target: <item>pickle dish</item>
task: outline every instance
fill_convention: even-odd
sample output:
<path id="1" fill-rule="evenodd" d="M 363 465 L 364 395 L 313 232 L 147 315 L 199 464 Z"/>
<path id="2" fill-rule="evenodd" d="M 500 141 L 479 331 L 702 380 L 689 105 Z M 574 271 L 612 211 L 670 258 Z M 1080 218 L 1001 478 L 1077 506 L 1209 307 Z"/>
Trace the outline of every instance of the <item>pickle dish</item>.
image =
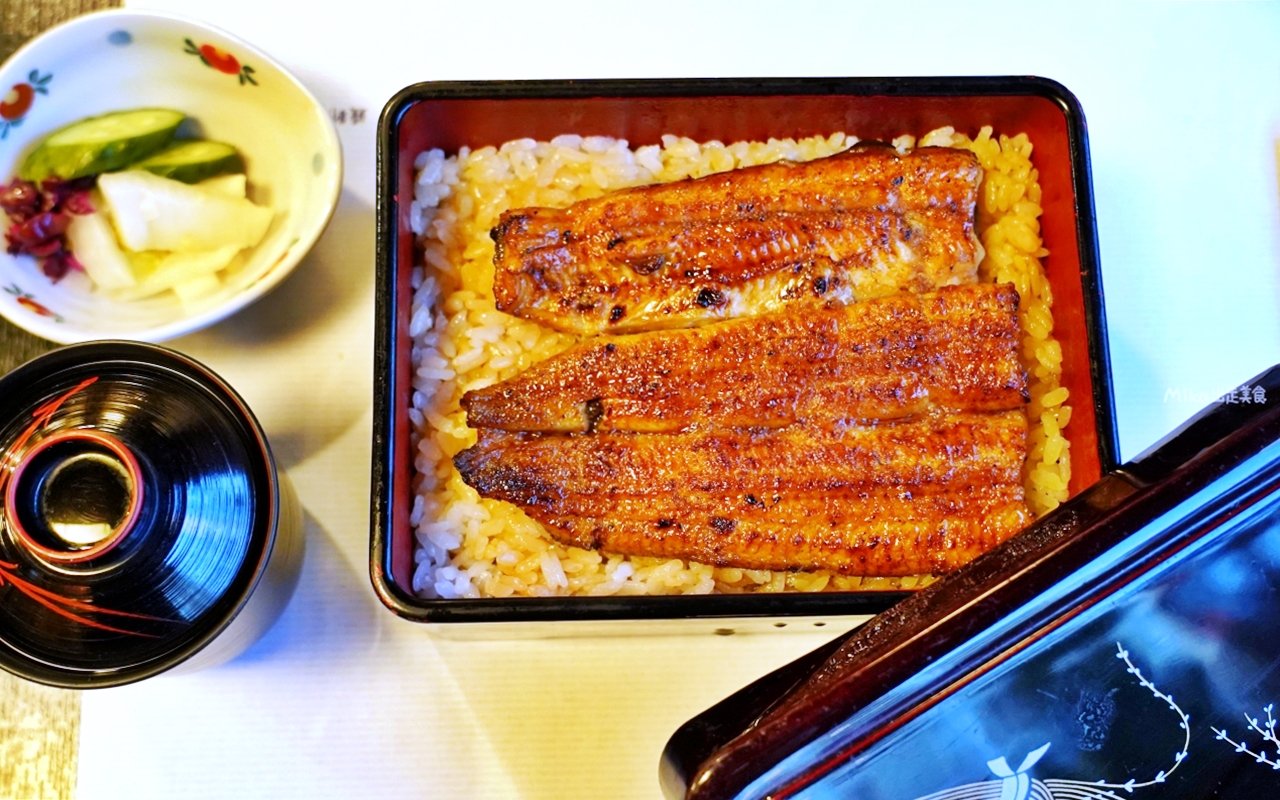
<path id="1" fill-rule="evenodd" d="M 116 10 L 86 15 L 46 32 L 18 51 L 0 69 L 0 203 L 7 247 L 0 254 L 0 315 L 33 334 L 62 344 L 108 338 L 160 342 L 218 322 L 266 294 L 297 266 L 324 230 L 334 210 L 342 183 L 341 149 L 329 113 L 302 84 L 266 54 L 243 41 L 191 19 L 154 12 Z M 240 215 L 201 217 L 206 210 L 229 210 L 238 202 L 261 230 L 234 247 L 195 233 L 224 227 L 242 228 Z M 136 200 L 127 216 L 118 207 L 124 194 Z M 136 235 L 143 223 L 153 235 Z"/>

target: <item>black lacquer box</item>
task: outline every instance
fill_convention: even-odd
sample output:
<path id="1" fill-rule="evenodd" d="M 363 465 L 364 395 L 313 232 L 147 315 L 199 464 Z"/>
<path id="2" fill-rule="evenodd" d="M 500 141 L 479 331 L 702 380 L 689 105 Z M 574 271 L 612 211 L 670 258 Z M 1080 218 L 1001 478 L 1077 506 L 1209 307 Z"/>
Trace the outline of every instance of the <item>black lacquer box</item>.
<path id="1" fill-rule="evenodd" d="M 946 125 L 973 136 L 986 124 L 1006 133 L 1026 132 L 1036 146 L 1032 157 L 1043 191 L 1041 233 L 1050 255 L 1045 263 L 1054 298 L 1055 333 L 1063 348 L 1063 385 L 1070 389 L 1074 414 L 1066 431 L 1072 454 L 1071 494 L 1077 494 L 1115 467 L 1117 450 L 1085 124 L 1078 101 L 1064 87 L 1047 79 L 1029 77 L 893 78 L 644 80 L 422 83 L 406 88 L 389 101 L 380 120 L 378 148 L 377 298 L 370 575 L 376 592 L 391 611 L 410 620 L 430 622 L 614 621 L 624 619 L 711 621 L 706 630 L 747 630 L 738 623 L 775 618 L 808 625 L 836 616 L 877 613 L 909 595 L 903 591 L 729 596 L 490 599 L 423 599 L 412 592 L 415 540 L 411 524 L 413 466 L 411 448 L 411 273 L 419 254 L 410 223 L 415 157 L 433 147 L 449 154 L 526 137 L 545 141 L 564 133 L 624 138 L 633 146 L 657 143 L 664 134 L 727 142 L 848 132 L 863 138 L 888 140 L 907 132 L 916 136 Z"/>

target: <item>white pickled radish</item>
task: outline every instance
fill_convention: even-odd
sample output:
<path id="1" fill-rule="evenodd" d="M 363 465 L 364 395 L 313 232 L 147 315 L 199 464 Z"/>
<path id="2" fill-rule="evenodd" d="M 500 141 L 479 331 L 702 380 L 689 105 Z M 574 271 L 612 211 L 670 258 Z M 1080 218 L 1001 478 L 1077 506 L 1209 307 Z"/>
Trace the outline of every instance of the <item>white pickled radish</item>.
<path id="1" fill-rule="evenodd" d="M 212 273 L 172 285 L 173 290 L 184 305 L 192 305 L 217 291 L 223 284 L 216 273 Z"/>
<path id="2" fill-rule="evenodd" d="M 247 198 L 247 176 L 243 173 L 233 173 L 206 179 L 193 185 L 197 187 L 223 196 L 235 198 Z"/>
<path id="3" fill-rule="evenodd" d="M 119 292 L 120 299 L 139 299 L 209 276 L 227 267 L 240 251 L 236 245 L 229 245 L 212 251 L 158 253 L 149 251 L 133 255 L 134 270 L 138 277 L 138 283 Z"/>
<path id="4" fill-rule="evenodd" d="M 118 244 L 112 226 L 101 212 L 82 215 L 72 214 L 66 233 L 68 244 L 75 257 L 83 266 L 90 279 L 98 286 L 104 289 L 118 289 L 133 286 L 136 282 L 129 260 Z M 101 208 L 101 197 L 93 197 L 91 201 L 95 208 Z"/>
<path id="5" fill-rule="evenodd" d="M 207 251 L 232 246 L 241 249 L 257 245 L 264 236 L 273 216 L 271 209 L 257 206 L 247 199 L 227 196 L 216 191 L 157 176 L 140 169 L 100 175 L 98 185 L 122 243 L 128 250 Z"/>

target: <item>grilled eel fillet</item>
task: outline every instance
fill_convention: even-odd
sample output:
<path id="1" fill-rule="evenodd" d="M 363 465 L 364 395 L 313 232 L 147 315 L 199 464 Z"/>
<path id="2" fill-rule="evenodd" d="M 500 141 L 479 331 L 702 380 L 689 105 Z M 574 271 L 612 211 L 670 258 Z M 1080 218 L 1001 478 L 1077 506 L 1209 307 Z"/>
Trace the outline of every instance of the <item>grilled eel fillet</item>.
<path id="1" fill-rule="evenodd" d="M 1017 293 L 1011 285 L 973 284 L 922 295 L 904 293 L 846 306 L 775 312 L 753 319 L 726 321 L 698 328 L 653 332 L 586 341 L 529 369 L 513 379 L 464 395 L 469 426 L 518 431 L 571 432 L 602 431 L 677 431 L 693 425 L 728 427 L 780 427 L 800 420 L 836 422 L 895 419 L 940 411 L 984 411 L 1016 408 L 1028 401 L 1026 379 L 1018 357 Z"/>
<path id="2" fill-rule="evenodd" d="M 1017 532 L 1029 521 L 1021 484 L 1027 421 L 1022 410 L 991 413 L 956 413 L 868 426 L 815 426 L 804 422 L 776 429 L 745 428 L 656 433 L 538 434 L 481 429 L 478 444 L 454 457 L 463 478 L 483 495 L 517 504 L 565 544 L 632 555 L 683 558 L 714 565 L 759 569 L 828 569 L 842 574 L 894 576 L 951 571 Z"/>
<path id="3" fill-rule="evenodd" d="M 802 163 L 782 162 L 730 171 L 701 178 L 620 191 L 577 203 L 567 209 L 527 208 L 505 212 L 490 235 L 496 243 L 494 292 L 498 309 L 566 332 L 588 334 L 684 327 L 718 319 L 755 315 L 814 298 L 851 302 L 907 290 L 918 292 L 974 281 L 982 252 L 973 224 L 982 169 L 971 152 L 949 148 L 921 148 L 903 156 L 889 146 L 857 146 L 834 156 Z"/>

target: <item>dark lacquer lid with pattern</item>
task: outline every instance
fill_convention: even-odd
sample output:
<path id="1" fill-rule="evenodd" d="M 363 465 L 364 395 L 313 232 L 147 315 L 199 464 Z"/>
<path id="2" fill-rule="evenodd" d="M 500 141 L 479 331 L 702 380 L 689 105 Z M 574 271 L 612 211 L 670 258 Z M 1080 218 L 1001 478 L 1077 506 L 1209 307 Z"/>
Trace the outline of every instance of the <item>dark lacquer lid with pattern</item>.
<path id="1" fill-rule="evenodd" d="M 173 351 L 139 343 L 105 342 L 66 347 L 41 357 L 0 378 L 0 666 L 22 677 L 62 687 L 93 688 L 127 683 L 165 671 L 194 657 L 242 616 L 251 594 L 263 583 L 273 552 L 296 573 L 301 554 L 301 524 L 286 486 L 283 492 L 265 437 L 243 401 L 212 372 Z"/>
<path id="2" fill-rule="evenodd" d="M 1268 797 L 1280 790 L 1280 650 L 1280 366 L 1224 396 L 1154 448 L 1114 472 L 1018 537 L 827 646 L 747 687 L 680 728 L 667 745 L 661 767 L 664 789 L 671 798 L 823 798 L 946 799 Z"/>

